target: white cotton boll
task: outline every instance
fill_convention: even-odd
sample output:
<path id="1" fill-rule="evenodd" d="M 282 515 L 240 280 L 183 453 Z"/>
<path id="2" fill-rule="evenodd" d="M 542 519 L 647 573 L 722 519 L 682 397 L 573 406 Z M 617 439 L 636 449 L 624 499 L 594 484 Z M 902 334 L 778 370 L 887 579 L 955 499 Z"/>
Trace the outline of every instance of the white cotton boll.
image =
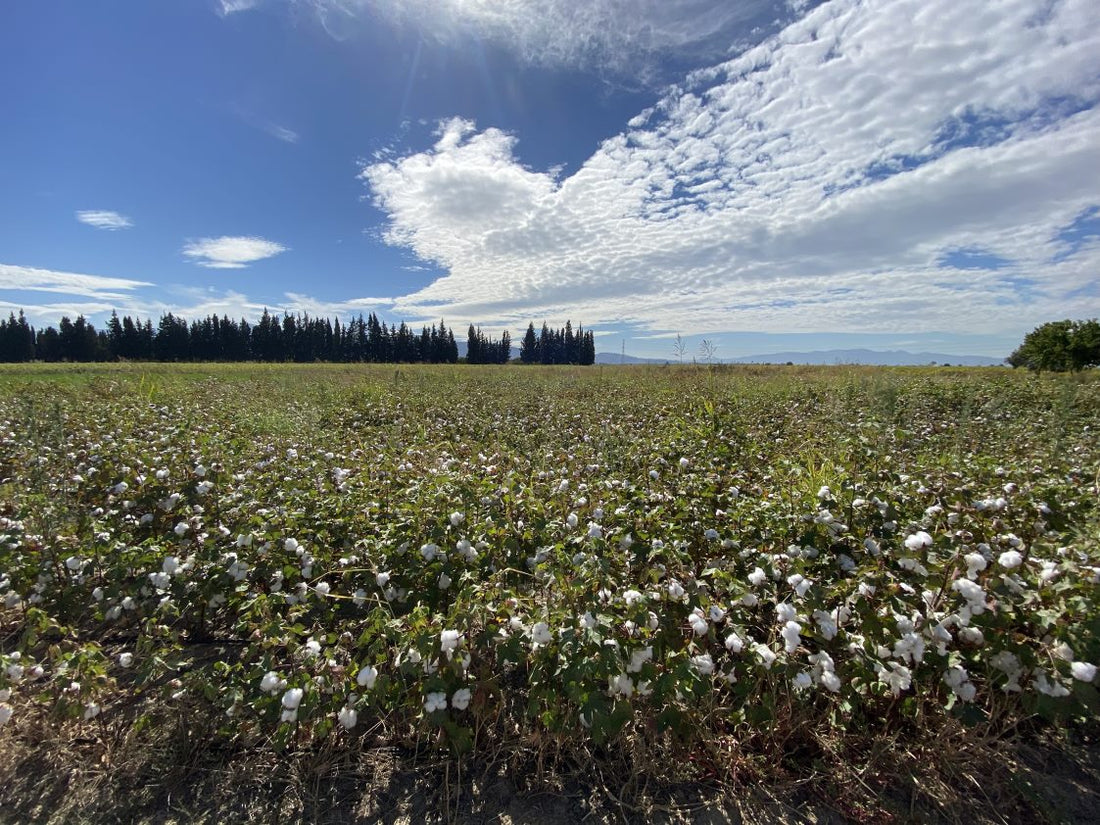
<path id="1" fill-rule="evenodd" d="M 719 535 L 717 530 L 713 528 L 709 528 L 704 532 L 704 537 L 708 540 L 713 541 L 718 539 Z"/>
<path id="2" fill-rule="evenodd" d="M 628 589 L 623 594 L 623 599 L 628 606 L 631 606 L 644 599 L 643 594 L 636 590 Z"/>
<path id="3" fill-rule="evenodd" d="M 132 666 L 133 660 L 133 652 L 122 652 L 118 657 L 118 664 L 123 668 L 128 668 Z"/>
<path id="4" fill-rule="evenodd" d="M 566 519 L 566 523 L 569 528 L 572 529 L 576 528 L 579 522 L 579 520 L 576 514 L 571 512 L 568 515 Z"/>
<path id="5" fill-rule="evenodd" d="M 796 622 L 792 621 L 787 621 L 781 632 L 784 639 L 786 653 L 792 653 L 797 649 L 800 643 L 800 633 L 802 626 Z"/>
<path id="6" fill-rule="evenodd" d="M 986 594 L 982 587 L 976 583 L 966 579 L 957 579 L 952 583 L 952 588 L 967 600 L 969 609 L 976 615 L 980 614 L 984 609 Z"/>
<path id="7" fill-rule="evenodd" d="M 378 676 L 378 670 L 372 666 L 368 665 L 362 668 L 357 675 L 356 681 L 359 686 L 367 688 L 368 690 L 373 689 Z"/>
<path id="8" fill-rule="evenodd" d="M 777 654 L 772 651 L 772 650 L 762 643 L 757 643 L 753 645 L 753 650 L 765 668 L 770 669 L 777 658 Z"/>
<path id="9" fill-rule="evenodd" d="M 1086 662 L 1075 661 L 1071 663 L 1071 673 L 1073 678 L 1086 683 L 1091 682 L 1095 679 L 1097 671 L 1097 666 Z"/>
<path id="10" fill-rule="evenodd" d="M 80 571 L 84 564 L 83 560 L 75 556 L 70 556 L 65 561 L 65 565 L 67 569 L 73 572 L 77 572 Z"/>
<path id="11" fill-rule="evenodd" d="M 461 688 L 454 693 L 451 699 L 451 705 L 455 710 L 464 711 L 468 708 L 472 698 L 472 691 L 468 688 Z"/>
<path id="12" fill-rule="evenodd" d="M 345 707 L 338 712 L 338 720 L 341 726 L 346 730 L 352 730 L 357 724 L 358 719 L 357 712 L 354 708 L 349 707 Z"/>
<path id="13" fill-rule="evenodd" d="M 420 553 L 425 562 L 432 562 L 439 554 L 439 546 L 433 543 L 428 543 L 421 546 Z"/>
<path id="14" fill-rule="evenodd" d="M 794 621 L 797 615 L 797 611 L 795 607 L 785 602 L 781 602 L 775 605 L 775 612 L 778 623 L 785 623 Z"/>
<path id="15" fill-rule="evenodd" d="M 799 574 L 794 574 L 786 580 L 792 586 L 799 597 L 804 597 L 813 584 L 812 580 L 805 578 Z"/>
<path id="16" fill-rule="evenodd" d="M 536 646 L 543 646 L 549 644 L 552 640 L 552 636 L 549 629 L 549 625 L 545 622 L 538 622 L 532 627 L 531 634 L 532 643 Z"/>
<path id="17" fill-rule="evenodd" d="M 959 639 L 968 644 L 979 646 L 983 645 L 985 640 L 982 631 L 975 627 L 969 626 L 960 629 L 958 633 Z"/>
<path id="18" fill-rule="evenodd" d="M 724 643 L 727 650 L 734 654 L 739 654 L 743 650 L 744 642 L 742 638 L 735 632 L 731 632 L 726 638 Z"/>
<path id="19" fill-rule="evenodd" d="M 696 608 L 694 612 L 688 616 L 689 623 L 692 628 L 694 635 L 699 636 L 705 635 L 708 630 L 708 624 L 702 613 L 701 608 Z"/>
<path id="20" fill-rule="evenodd" d="M 450 586 L 452 582 L 451 578 L 445 573 L 441 573 L 437 581 L 437 585 L 440 590 L 447 590 Z"/>
<path id="21" fill-rule="evenodd" d="M 628 697 L 632 695 L 634 691 L 634 684 L 630 677 L 626 674 L 619 674 L 613 677 L 609 677 L 609 686 L 608 693 L 612 696 L 620 695 L 624 697 Z"/>
<path id="22" fill-rule="evenodd" d="M 457 511 L 450 514 L 449 519 L 451 526 L 457 527 L 465 521 L 465 515 Z"/>
<path id="23" fill-rule="evenodd" d="M 267 693 L 271 693 L 283 686 L 280 677 L 273 671 L 269 671 L 262 677 L 260 685 L 261 690 Z"/>
<path id="24" fill-rule="evenodd" d="M 876 590 L 876 586 L 866 583 L 860 583 L 858 587 L 858 593 L 865 598 L 869 598 L 875 594 Z"/>
<path id="25" fill-rule="evenodd" d="M 835 693 L 839 691 L 841 686 L 841 682 L 840 679 L 835 672 L 829 671 L 822 673 L 820 679 L 821 684 L 829 691 Z"/>
<path id="26" fill-rule="evenodd" d="M 1032 686 L 1040 693 L 1056 698 L 1062 698 L 1070 694 L 1070 690 L 1056 680 L 1052 682 L 1049 681 L 1047 675 L 1044 671 L 1038 670 L 1032 681 Z"/>
<path id="27" fill-rule="evenodd" d="M 447 709 L 448 702 L 446 694 L 442 692 L 431 692 L 426 695 L 424 702 L 425 712 L 430 713 Z"/>
<path id="28" fill-rule="evenodd" d="M 813 614 L 813 618 L 818 627 L 818 630 L 822 637 L 827 641 L 835 638 L 838 629 L 836 620 L 831 613 L 821 610 L 815 610 Z"/>
<path id="29" fill-rule="evenodd" d="M 979 572 L 986 569 L 987 561 L 983 555 L 975 552 L 967 553 L 964 559 L 967 565 L 967 577 L 972 580 L 976 578 Z"/>
<path id="30" fill-rule="evenodd" d="M 691 658 L 692 667 L 702 676 L 709 676 L 713 674 L 714 670 L 714 663 L 710 654 L 701 654 Z"/>
<path id="31" fill-rule="evenodd" d="M 796 675 L 793 681 L 794 688 L 800 690 L 806 689 L 812 687 L 813 681 L 811 673 L 807 671 L 802 671 Z"/>
<path id="32" fill-rule="evenodd" d="M 629 673 L 636 673 L 640 672 L 644 665 L 653 658 L 653 649 L 650 645 L 641 649 L 632 651 L 630 664 L 626 667 Z"/>
<path id="33" fill-rule="evenodd" d="M 1015 550 L 1011 550 L 1003 553 L 998 557 L 998 563 L 1006 569 L 1014 569 L 1019 567 L 1023 562 L 1023 557 L 1021 553 Z"/>
<path id="34" fill-rule="evenodd" d="M 685 598 L 686 594 L 685 590 L 679 582 L 672 580 L 667 587 L 670 598 L 677 601 Z"/>
<path id="35" fill-rule="evenodd" d="M 321 647 L 320 642 L 310 636 L 304 646 L 304 653 L 309 659 L 320 655 L 321 651 Z"/>
<path id="36" fill-rule="evenodd" d="M 717 624 L 724 620 L 726 613 L 724 609 L 717 605 L 710 605 L 708 612 L 708 617 L 710 621 Z"/>
<path id="37" fill-rule="evenodd" d="M 765 582 L 767 577 L 762 568 L 756 567 L 748 577 L 749 582 L 755 586 L 759 586 Z"/>
<path id="38" fill-rule="evenodd" d="M 468 562 L 472 562 L 476 560 L 478 554 L 471 543 L 467 539 L 462 539 L 456 543 L 456 549 Z"/>
<path id="39" fill-rule="evenodd" d="M 282 706 L 287 710 L 296 711 L 301 703 L 304 693 L 303 689 L 299 688 L 293 688 L 286 691 L 282 697 L 281 702 Z"/>
<path id="40" fill-rule="evenodd" d="M 600 525 L 593 521 L 588 523 L 588 530 L 587 534 L 589 538 L 595 539 L 599 539 L 603 537 L 603 529 Z"/>
<path id="41" fill-rule="evenodd" d="M 441 648 L 444 653 L 448 654 L 448 658 L 451 653 L 457 649 L 461 642 L 462 638 L 462 634 L 456 630 L 443 630 L 440 635 Z"/>
<path id="42" fill-rule="evenodd" d="M 889 662 L 889 671 L 880 664 L 876 664 L 876 671 L 880 681 L 888 685 L 893 695 L 898 696 L 901 691 L 908 690 L 911 685 L 911 670 L 898 662 Z"/>
<path id="43" fill-rule="evenodd" d="M 932 546 L 933 542 L 932 538 L 926 531 L 918 531 L 905 539 L 904 546 L 911 551 L 917 551 L 924 547 Z"/>
<path id="44" fill-rule="evenodd" d="M 679 460 L 679 465 L 681 469 L 685 469 L 689 466 L 690 462 L 687 457 L 681 457 Z"/>
<path id="45" fill-rule="evenodd" d="M 659 624 L 659 619 L 656 613 L 649 611 L 647 615 L 647 628 L 651 631 L 657 631 Z"/>

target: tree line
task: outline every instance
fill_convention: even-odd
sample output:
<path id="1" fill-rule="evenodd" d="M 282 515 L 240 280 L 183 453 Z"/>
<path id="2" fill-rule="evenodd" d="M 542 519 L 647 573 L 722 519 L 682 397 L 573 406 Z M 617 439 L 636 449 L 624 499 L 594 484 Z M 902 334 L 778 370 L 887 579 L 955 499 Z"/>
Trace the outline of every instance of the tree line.
<path id="1" fill-rule="evenodd" d="M 56 361 L 212 361 L 430 363 L 457 363 L 460 352 L 453 333 L 442 320 L 417 332 L 405 323 L 387 324 L 372 313 L 345 322 L 301 314 L 272 315 L 265 309 L 258 323 L 212 315 L 191 322 L 166 312 L 157 323 L 112 313 L 105 328 L 99 329 L 81 315 L 74 321 L 64 316 L 57 327 L 33 328 L 22 311 L 0 322 L 0 362 Z M 562 330 L 550 331 L 544 323 L 542 336 L 535 336 L 530 363 L 594 363 L 594 343 L 590 332 L 573 335 L 570 322 Z M 511 357 L 511 340 L 507 330 L 496 340 L 471 326 L 467 337 L 468 363 L 506 363 Z"/>
<path id="2" fill-rule="evenodd" d="M 540 332 L 536 334 L 533 323 L 529 324 L 521 344 L 519 356 L 521 362 L 529 364 L 567 364 L 590 365 L 595 362 L 595 345 L 594 334 L 579 327 L 575 333 L 569 320 L 562 329 L 553 330 L 544 322 Z"/>

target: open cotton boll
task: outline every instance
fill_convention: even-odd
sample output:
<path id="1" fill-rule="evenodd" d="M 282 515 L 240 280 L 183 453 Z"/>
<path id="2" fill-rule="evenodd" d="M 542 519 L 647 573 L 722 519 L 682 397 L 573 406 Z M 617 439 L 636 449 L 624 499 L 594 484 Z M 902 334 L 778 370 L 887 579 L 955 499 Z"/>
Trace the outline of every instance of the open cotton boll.
<path id="1" fill-rule="evenodd" d="M 784 639 L 786 653 L 792 653 L 797 649 L 800 643 L 800 633 L 802 626 L 796 622 L 792 621 L 787 621 L 781 632 Z"/>
<path id="2" fill-rule="evenodd" d="M 1023 556 L 1018 550 L 1010 550 L 1001 554 L 998 558 L 998 562 L 1000 566 L 1006 569 L 1014 569 L 1019 567 L 1023 562 Z"/>
<path id="3" fill-rule="evenodd" d="M 451 698 L 451 706 L 456 710 L 463 711 L 467 709 L 472 699 L 472 691 L 468 688 L 461 688 L 454 693 Z"/>
<path id="4" fill-rule="evenodd" d="M 709 676 L 713 674 L 714 670 L 714 663 L 710 654 L 701 654 L 691 658 L 691 663 L 694 669 L 702 676 Z"/>
<path id="5" fill-rule="evenodd" d="M 356 679 L 358 686 L 365 687 L 369 690 L 374 687 L 378 674 L 377 669 L 372 666 L 368 665 L 362 668 L 357 675 Z"/>
<path id="6" fill-rule="evenodd" d="M 358 719 L 357 712 L 354 708 L 346 707 L 339 711 L 338 716 L 338 720 L 341 726 L 346 730 L 352 730 L 357 724 Z"/>
<path id="7" fill-rule="evenodd" d="M 775 653 L 763 643 L 757 643 L 753 645 L 753 650 L 766 669 L 770 669 L 778 657 Z"/>
<path id="8" fill-rule="evenodd" d="M 545 622 L 538 622 L 532 627 L 531 634 L 532 643 L 536 646 L 543 646 L 549 644 L 552 640 L 552 636 L 549 629 L 549 625 Z"/>
<path id="9" fill-rule="evenodd" d="M 1074 678 L 1083 682 L 1091 682 L 1095 679 L 1097 671 L 1097 666 L 1089 663 L 1078 661 L 1071 662 L 1071 673 Z"/>
<path id="10" fill-rule="evenodd" d="M 448 702 L 446 694 L 442 692 L 431 692 L 426 695 L 424 702 L 425 711 L 428 713 L 445 710 L 447 706 Z"/>
<path id="11" fill-rule="evenodd" d="M 281 699 L 281 703 L 284 708 L 288 710 L 297 710 L 302 700 L 304 693 L 303 689 L 299 688 L 293 688 L 286 691 Z"/>

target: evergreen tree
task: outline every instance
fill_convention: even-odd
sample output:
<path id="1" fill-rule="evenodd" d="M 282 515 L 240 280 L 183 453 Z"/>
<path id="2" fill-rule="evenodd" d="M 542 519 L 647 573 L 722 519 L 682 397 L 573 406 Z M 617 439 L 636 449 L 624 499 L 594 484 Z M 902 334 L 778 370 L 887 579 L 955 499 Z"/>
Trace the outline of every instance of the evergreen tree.
<path id="1" fill-rule="evenodd" d="M 530 322 L 522 342 L 520 352 L 520 359 L 522 363 L 527 364 L 537 363 L 538 357 L 538 342 L 533 323 L 534 322 Z"/>

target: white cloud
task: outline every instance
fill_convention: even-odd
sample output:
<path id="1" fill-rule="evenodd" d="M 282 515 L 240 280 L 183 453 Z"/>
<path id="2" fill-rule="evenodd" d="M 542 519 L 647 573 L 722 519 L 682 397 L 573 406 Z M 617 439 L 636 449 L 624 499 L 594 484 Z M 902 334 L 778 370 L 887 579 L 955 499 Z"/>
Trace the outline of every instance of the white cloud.
<path id="1" fill-rule="evenodd" d="M 1088 242 L 1062 260 L 1059 232 L 1100 199 L 1092 178 L 1100 165 L 1100 9 L 1090 0 L 1008 0 L 1000 4 L 961 4 L 951 0 L 833 0 L 731 61 L 695 74 L 605 144 L 570 178 L 526 168 L 514 156 L 515 136 L 457 119 L 443 124 L 436 144 L 425 151 L 366 165 L 362 177 L 391 222 L 387 238 L 448 271 L 446 276 L 396 302 L 397 313 L 465 320 L 500 319 L 520 326 L 533 316 L 597 323 L 628 322 L 647 330 L 974 332 L 1022 331 L 1053 316 L 1100 314 L 1096 275 L 1100 242 Z M 939 262 L 957 249 L 980 249 L 1010 262 L 1000 270 L 951 269 Z"/>
<path id="2" fill-rule="evenodd" d="M 283 142 L 294 144 L 298 142 L 300 137 L 298 133 L 288 128 L 269 122 L 264 125 L 264 130 L 270 135 Z"/>
<path id="3" fill-rule="evenodd" d="M 239 12 L 246 11 L 256 8 L 259 4 L 260 0 L 218 0 L 218 12 L 221 16 L 225 17 Z"/>
<path id="4" fill-rule="evenodd" d="M 216 238 L 204 238 L 187 242 L 182 251 L 184 255 L 194 260 L 197 264 L 208 268 L 227 269 L 243 268 L 256 261 L 272 257 L 287 250 L 282 244 L 257 237 L 241 236 L 224 236 Z"/>
<path id="5" fill-rule="evenodd" d="M 96 228 L 112 231 L 132 227 L 133 223 L 131 219 L 116 212 L 107 210 L 79 210 L 75 214 L 78 221 Z"/>
<path id="6" fill-rule="evenodd" d="M 0 290 L 11 290 L 54 293 L 91 298 L 100 301 L 109 301 L 123 297 L 124 293 L 152 285 L 148 282 L 120 278 L 84 274 L 5 264 L 0 264 Z"/>

